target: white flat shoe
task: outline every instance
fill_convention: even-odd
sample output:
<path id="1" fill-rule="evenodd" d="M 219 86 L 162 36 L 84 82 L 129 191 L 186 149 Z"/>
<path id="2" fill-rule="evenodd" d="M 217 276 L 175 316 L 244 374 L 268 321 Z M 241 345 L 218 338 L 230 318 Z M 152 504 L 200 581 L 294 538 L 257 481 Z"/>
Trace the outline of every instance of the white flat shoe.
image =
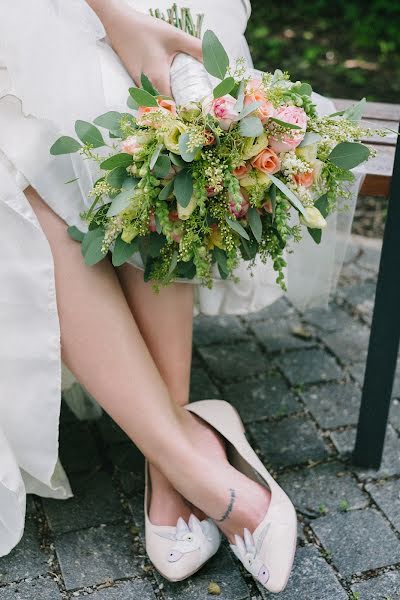
<path id="1" fill-rule="evenodd" d="M 146 478 L 144 511 L 145 515 L 145 536 L 146 550 L 150 560 L 163 577 L 172 582 L 184 580 L 199 570 L 218 550 L 221 542 L 220 532 L 214 522 L 209 519 L 201 521 L 192 513 L 187 524 L 180 516 L 176 526 L 165 526 L 153 525 L 149 518 L 148 513 L 150 494 L 150 479 L 148 473 L 148 465 L 146 461 Z"/>
<path id="2" fill-rule="evenodd" d="M 229 403 L 219 400 L 205 400 L 189 404 L 186 408 L 207 422 L 229 442 L 228 455 L 230 461 L 233 466 L 253 480 L 269 488 L 271 495 L 271 501 L 266 515 L 252 535 L 248 530 L 244 530 L 243 538 L 235 536 L 235 544 L 230 545 L 231 549 L 247 570 L 269 591 L 275 593 L 282 591 L 286 586 L 292 567 L 296 547 L 297 535 L 297 521 L 296 514 L 293 504 L 265 467 L 249 444 L 245 436 L 243 424 L 237 412 Z"/>

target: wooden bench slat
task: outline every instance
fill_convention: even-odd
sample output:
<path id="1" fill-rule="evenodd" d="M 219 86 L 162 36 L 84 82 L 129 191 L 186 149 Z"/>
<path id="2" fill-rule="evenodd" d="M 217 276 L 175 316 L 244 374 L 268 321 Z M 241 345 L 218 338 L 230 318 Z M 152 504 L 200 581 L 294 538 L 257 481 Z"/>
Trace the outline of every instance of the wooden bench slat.
<path id="1" fill-rule="evenodd" d="M 400 105 L 398 104 L 367 102 L 364 113 L 364 118 L 378 120 L 376 119 L 393 121 L 397 123 L 400 121 Z M 336 99 L 331 99 L 338 111 L 343 110 L 354 104 L 357 101 L 344 99 Z"/>

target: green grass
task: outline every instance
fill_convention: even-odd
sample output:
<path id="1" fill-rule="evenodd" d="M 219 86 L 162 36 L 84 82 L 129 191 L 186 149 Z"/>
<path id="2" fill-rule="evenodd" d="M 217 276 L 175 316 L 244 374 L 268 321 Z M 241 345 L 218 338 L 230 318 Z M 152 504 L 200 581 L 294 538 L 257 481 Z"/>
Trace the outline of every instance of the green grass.
<path id="1" fill-rule="evenodd" d="M 316 91 L 328 96 L 358 99 L 364 96 L 369 100 L 400 103 L 400 3 L 387 0 L 373 0 L 368 3 L 358 0 L 316 0 L 307 4 L 297 0 L 288 7 L 287 3 L 271 3 L 264 0 L 252 0 L 252 14 L 246 34 L 256 67 L 262 70 L 273 70 L 277 68 L 288 71 L 294 80 L 308 81 Z"/>

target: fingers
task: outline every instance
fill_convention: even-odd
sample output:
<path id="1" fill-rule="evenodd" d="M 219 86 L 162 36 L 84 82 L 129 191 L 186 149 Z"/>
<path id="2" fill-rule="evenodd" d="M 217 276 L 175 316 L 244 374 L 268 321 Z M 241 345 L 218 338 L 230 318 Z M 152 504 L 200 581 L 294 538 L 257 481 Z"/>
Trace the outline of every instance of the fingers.
<path id="1" fill-rule="evenodd" d="M 179 45 L 179 51 L 190 55 L 201 62 L 203 61 L 202 52 L 202 43 L 199 39 L 184 33 L 180 36 Z"/>
<path id="2" fill-rule="evenodd" d="M 161 95 L 170 96 L 172 97 L 170 82 L 170 67 L 166 64 L 164 69 L 161 72 L 153 73 L 151 77 L 151 81 L 155 87 L 160 93 Z"/>

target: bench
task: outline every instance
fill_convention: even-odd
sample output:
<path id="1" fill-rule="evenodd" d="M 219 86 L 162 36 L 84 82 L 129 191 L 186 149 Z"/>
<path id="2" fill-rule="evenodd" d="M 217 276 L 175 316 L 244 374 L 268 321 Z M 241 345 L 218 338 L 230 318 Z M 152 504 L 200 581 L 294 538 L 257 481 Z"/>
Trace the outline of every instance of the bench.
<path id="1" fill-rule="evenodd" d="M 389 197 L 389 201 L 385 226 L 368 351 L 355 448 L 353 455 L 353 462 L 362 467 L 379 469 L 381 463 L 400 340 L 400 138 L 394 133 L 385 138 L 376 137 L 364 140 L 376 148 L 379 154 L 367 164 L 367 174 L 360 194 Z M 386 127 L 399 132 L 400 105 L 372 103 L 367 103 L 363 120 L 378 128 Z M 354 102 L 347 100 L 333 100 L 338 110 L 342 110 Z"/>
<path id="2" fill-rule="evenodd" d="M 392 177 L 396 143 L 396 134 L 392 133 L 384 138 L 377 136 L 363 140 L 377 150 L 377 156 L 369 161 L 366 167 L 367 173 L 360 194 L 366 196 L 374 196 L 389 197 L 390 185 Z M 385 103 L 367 102 L 362 122 L 363 121 L 368 128 L 381 128 L 386 127 L 394 131 L 398 130 L 400 118 L 400 105 Z M 332 99 L 337 110 L 344 110 L 356 102 L 352 100 L 339 99 Z"/>

